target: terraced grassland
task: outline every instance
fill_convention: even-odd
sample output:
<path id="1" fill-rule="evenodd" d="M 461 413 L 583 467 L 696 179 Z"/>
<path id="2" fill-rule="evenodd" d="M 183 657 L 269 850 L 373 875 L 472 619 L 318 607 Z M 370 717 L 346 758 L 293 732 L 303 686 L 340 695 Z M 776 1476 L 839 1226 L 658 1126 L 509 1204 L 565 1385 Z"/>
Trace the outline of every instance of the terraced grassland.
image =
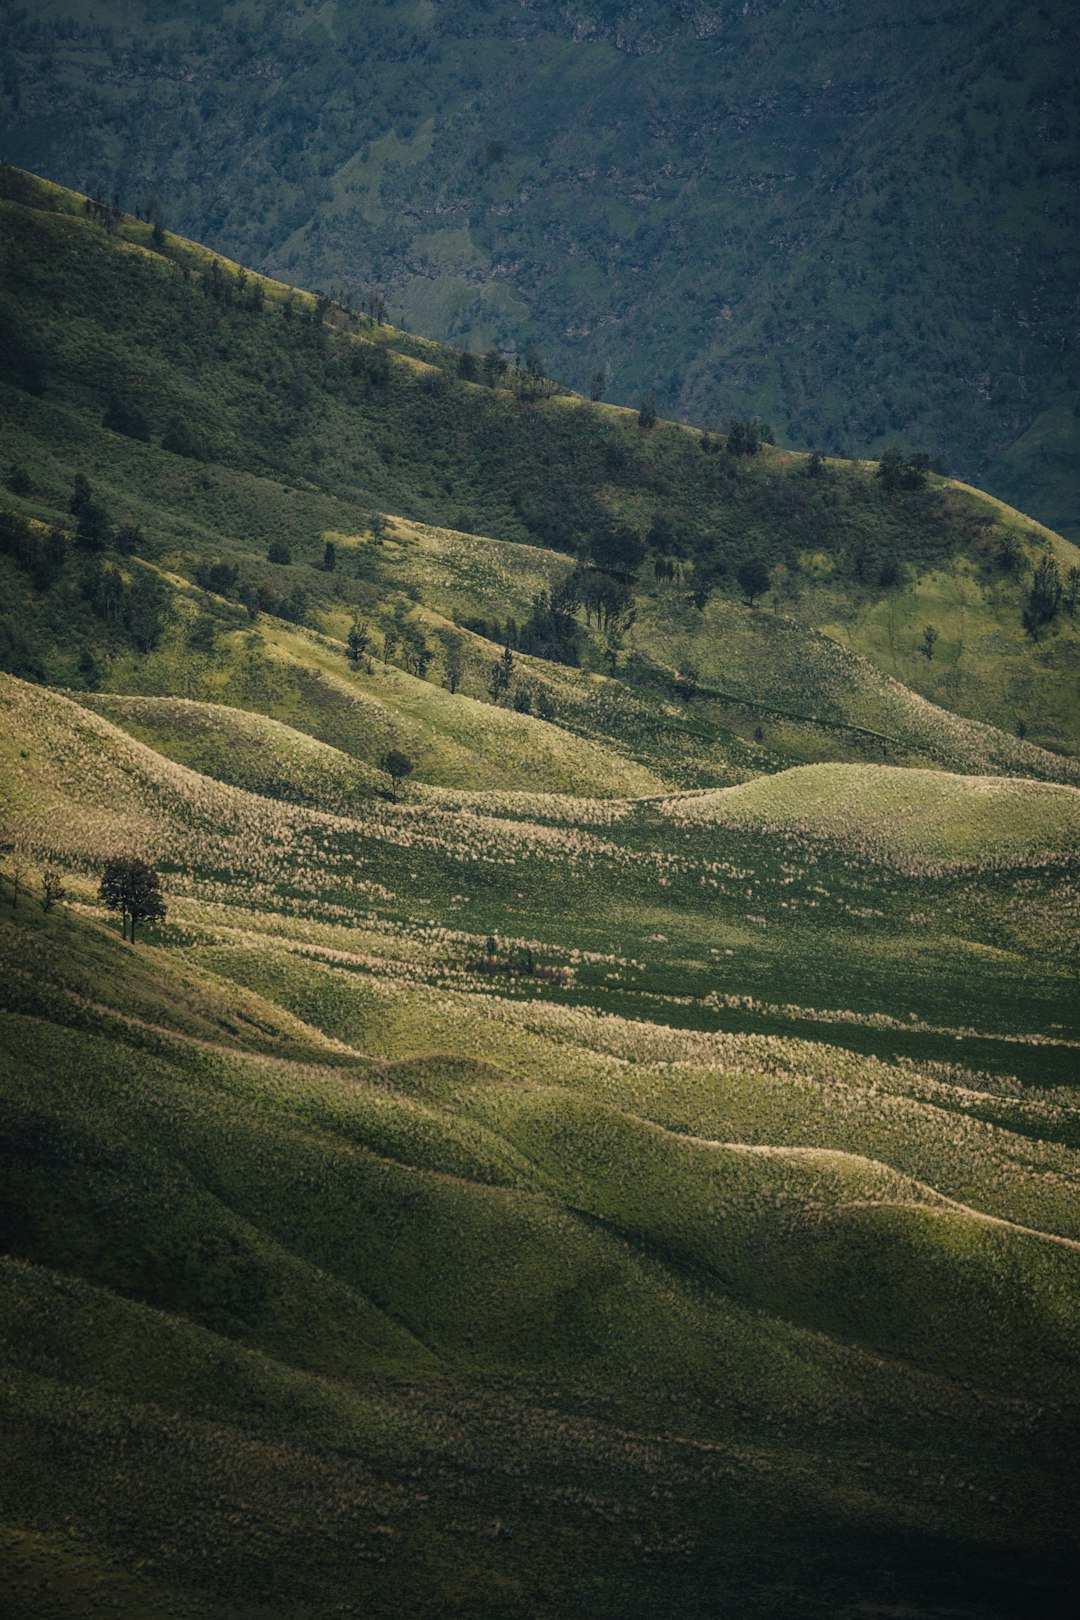
<path id="1" fill-rule="evenodd" d="M 839 764 L 786 771 L 731 788 L 628 799 L 426 789 L 395 807 L 364 781 L 350 795 L 310 741 L 295 756 L 326 777 L 326 808 L 204 777 L 135 738 L 142 701 L 103 701 L 131 731 L 59 695 L 3 680 L 5 814 L 30 883 L 47 861 L 65 870 L 71 898 L 47 916 L 3 886 L 3 1109 L 7 1162 L 5 1549 L 14 1614 L 92 1614 L 104 1595 L 124 1614 L 542 1616 L 655 1614 L 832 1616 L 901 1603 L 923 1615 L 1055 1613 L 1068 1602 L 1080 1275 L 1073 1065 L 1080 1040 L 1073 977 L 1080 794 L 1068 785 Z M 95 900 L 100 859 L 118 845 L 142 852 L 166 873 L 168 922 L 132 949 Z M 281 758 L 286 728 L 235 716 L 234 726 Z M 178 703 L 180 741 L 227 714 Z"/>

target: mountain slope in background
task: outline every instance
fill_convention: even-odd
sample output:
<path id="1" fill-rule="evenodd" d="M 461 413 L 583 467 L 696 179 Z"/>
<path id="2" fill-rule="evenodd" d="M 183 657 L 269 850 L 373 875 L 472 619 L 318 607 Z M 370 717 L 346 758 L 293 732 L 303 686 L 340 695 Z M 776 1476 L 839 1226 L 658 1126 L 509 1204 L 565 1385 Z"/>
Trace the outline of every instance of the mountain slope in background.
<path id="1" fill-rule="evenodd" d="M 196 245 L 127 218 L 89 218 L 79 196 L 5 169 L 0 273 L 9 325 L 0 398 L 11 523 L 0 558 L 14 610 L 0 622 L 0 658 L 12 672 L 67 685 L 243 702 L 373 762 L 391 727 L 358 719 L 390 698 L 433 783 L 515 786 L 513 761 L 527 753 L 541 774 L 515 785 L 593 788 L 600 758 L 555 766 L 550 719 L 650 773 L 610 777 L 611 792 L 718 783 L 805 760 L 867 757 L 1071 779 L 1074 763 L 1033 746 L 1074 753 L 1080 742 L 1074 691 L 1080 656 L 1075 593 L 1031 639 L 1021 621 L 1036 572 L 1052 563 L 1062 583 L 1080 563 L 1075 547 L 973 491 L 932 476 L 916 487 L 886 487 L 875 465 L 812 460 L 765 445 L 757 455 L 734 455 L 713 436 L 584 400 L 513 369 L 485 384 L 461 378 L 456 354 L 227 265 Z M 504 644 L 512 642 L 530 713 L 491 706 L 491 668 Z M 87 479 L 103 528 L 80 534 L 70 504 L 77 474 Z M 766 594 L 748 608 L 737 569 L 756 554 L 771 566 Z M 495 726 L 481 756 L 497 776 L 472 782 L 467 754 L 449 754 Z M 342 646 L 356 617 L 368 628 L 367 656 L 349 676 Z M 460 695 L 481 703 L 475 726 L 442 685 L 456 656 Z M 929 621 L 940 633 L 928 659 L 922 632 Z"/>
<path id="2" fill-rule="evenodd" d="M 762 412 L 788 444 L 834 453 L 874 453 L 892 439 L 941 455 L 951 471 L 984 484 L 1075 539 L 1080 535 L 1075 474 L 1080 373 L 1073 295 L 1080 263 L 1072 199 L 1079 176 L 1076 8 L 1067 0 L 926 8 L 908 0 L 881 7 L 788 0 L 554 7 L 527 3 L 219 5 L 132 3 L 7 9 L 0 127 L 4 155 L 70 184 L 121 193 L 128 207 L 155 192 L 174 226 L 286 280 L 359 294 L 373 284 L 416 331 L 478 349 L 538 344 L 550 370 L 582 387 L 599 368 L 611 397 L 634 405 L 652 388 L 664 413 L 715 425 L 729 413 Z"/>

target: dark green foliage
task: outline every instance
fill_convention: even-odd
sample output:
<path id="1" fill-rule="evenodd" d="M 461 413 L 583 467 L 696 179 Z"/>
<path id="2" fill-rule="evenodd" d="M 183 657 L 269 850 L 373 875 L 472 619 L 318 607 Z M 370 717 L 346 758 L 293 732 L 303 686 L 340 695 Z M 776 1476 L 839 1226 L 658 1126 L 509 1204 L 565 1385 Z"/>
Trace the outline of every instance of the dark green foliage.
<path id="1" fill-rule="evenodd" d="M 359 664 L 366 652 L 370 643 L 370 631 L 362 621 L 356 620 L 350 628 L 347 640 L 347 655 L 350 661 L 355 664 Z"/>
<path id="2" fill-rule="evenodd" d="M 144 922 L 163 921 L 166 915 L 159 874 L 141 858 L 115 857 L 106 863 L 99 888 L 99 897 L 107 909 L 121 913 L 123 937 L 127 939 L 130 925 L 130 943 L 135 944 L 137 925 Z"/>
<path id="3" fill-rule="evenodd" d="M 517 633 L 514 643 L 518 649 L 529 654 L 573 666 L 580 664 L 582 635 L 574 614 L 581 601 L 573 574 L 564 585 L 551 594 L 542 593 L 534 597 L 530 615 Z"/>
<path id="4" fill-rule="evenodd" d="M 391 798 L 397 803 L 402 782 L 415 770 L 414 762 L 403 751 L 396 749 L 389 749 L 381 755 L 378 761 L 379 768 L 391 778 Z"/>
<path id="5" fill-rule="evenodd" d="M 488 386 L 494 388 L 504 377 L 507 367 L 506 361 L 497 349 L 491 348 L 485 354 L 482 361 L 483 379 Z"/>
<path id="6" fill-rule="evenodd" d="M 17 496 L 23 498 L 31 494 L 33 486 L 31 478 L 26 468 L 19 465 L 13 465 L 8 472 L 6 480 L 8 489 Z"/>
<path id="7" fill-rule="evenodd" d="M 750 418 L 733 418 L 728 427 L 726 444 L 729 454 L 737 456 L 749 456 L 756 455 L 763 444 L 772 443 L 774 439 L 772 427 L 755 417 Z"/>
<path id="8" fill-rule="evenodd" d="M 497 702 L 510 691 L 514 668 L 513 650 L 509 644 L 504 647 L 501 657 L 492 666 L 488 684 L 488 690 L 493 702 Z"/>
<path id="9" fill-rule="evenodd" d="M 205 590 L 224 596 L 232 596 L 236 591 L 239 575 L 238 567 L 219 558 L 213 562 L 198 563 L 193 571 L 196 582 Z"/>
<path id="10" fill-rule="evenodd" d="M 194 426 L 182 417 L 172 417 L 167 425 L 162 440 L 162 448 L 168 452 L 194 460 L 210 460 L 210 452 L 204 435 Z"/>
<path id="11" fill-rule="evenodd" d="M 879 460 L 877 474 L 886 493 L 892 494 L 899 490 L 917 490 L 924 487 L 931 462 L 929 455 L 923 452 L 918 452 L 905 456 L 897 446 L 891 446 L 883 452 Z"/>
<path id="12" fill-rule="evenodd" d="M 76 472 L 74 476 L 72 493 L 67 507 L 70 514 L 77 517 L 87 503 L 91 500 L 92 492 L 89 480 L 83 472 Z"/>
<path id="13" fill-rule="evenodd" d="M 1007 530 L 1002 536 L 997 549 L 997 558 L 1000 565 L 1007 573 L 1015 573 L 1022 562 L 1023 552 L 1017 537 L 1011 530 Z"/>
<path id="14" fill-rule="evenodd" d="M 142 441 L 148 441 L 150 437 L 150 428 L 144 412 L 129 400 L 120 395 L 112 394 L 109 399 L 103 419 L 103 425 L 108 429 Z"/>
<path id="15" fill-rule="evenodd" d="M 924 626 L 922 634 L 922 651 L 925 658 L 929 661 L 933 659 L 935 646 L 939 638 L 939 631 L 931 622 Z"/>
<path id="16" fill-rule="evenodd" d="M 748 603 L 752 605 L 756 597 L 762 594 L 768 589 L 770 581 L 770 567 L 761 557 L 753 556 L 739 564 L 736 574 L 739 585 Z"/>
<path id="17" fill-rule="evenodd" d="M 1024 627 L 1034 639 L 1042 627 L 1052 621 L 1058 612 L 1062 597 L 1062 586 L 1056 559 L 1048 552 L 1040 558 L 1036 566 L 1023 616 Z"/>
<path id="18" fill-rule="evenodd" d="M 539 380 L 544 378 L 545 374 L 544 362 L 539 349 L 535 343 L 530 342 L 526 347 L 521 362 L 521 369 L 528 377 Z"/>
<path id="19" fill-rule="evenodd" d="M 91 499 L 86 501 L 79 509 L 75 535 L 76 545 L 85 552 L 98 553 L 106 549 L 112 543 L 113 531 L 108 510 L 102 503 Z"/>
<path id="20" fill-rule="evenodd" d="M 590 549 L 593 561 L 600 570 L 626 577 L 633 577 L 645 557 L 645 543 L 638 531 L 628 523 L 617 521 L 609 521 L 596 529 L 590 539 Z"/>
<path id="21" fill-rule="evenodd" d="M 655 426 L 657 419 L 657 404 L 655 395 L 651 390 L 641 402 L 638 413 L 638 426 L 643 430 L 649 430 Z"/>

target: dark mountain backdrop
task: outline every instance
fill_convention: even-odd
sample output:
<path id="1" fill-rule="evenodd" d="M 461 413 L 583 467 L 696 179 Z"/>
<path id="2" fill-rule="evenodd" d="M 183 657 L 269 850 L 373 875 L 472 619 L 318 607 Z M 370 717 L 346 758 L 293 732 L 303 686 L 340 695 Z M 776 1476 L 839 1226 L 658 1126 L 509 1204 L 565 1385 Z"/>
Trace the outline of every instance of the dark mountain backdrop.
<path id="1" fill-rule="evenodd" d="M 581 388 L 602 369 L 608 398 L 633 404 L 653 389 L 662 412 L 710 425 L 733 413 L 762 412 L 783 442 L 833 453 L 874 452 L 893 440 L 940 455 L 951 472 L 977 481 L 1074 537 L 1080 532 L 1075 466 L 1080 388 L 1077 318 L 1077 15 L 1071 0 L 928 4 L 926 0 L 778 0 L 547 4 L 532 0 L 412 0 L 407 4 L 105 0 L 93 5 L 0 5 L 5 34 L 0 141 L 5 158 L 75 186 L 120 193 L 127 208 L 156 195 L 169 225 L 286 280 L 356 293 L 377 286 L 399 324 L 470 348 L 538 346 L 547 368 Z"/>

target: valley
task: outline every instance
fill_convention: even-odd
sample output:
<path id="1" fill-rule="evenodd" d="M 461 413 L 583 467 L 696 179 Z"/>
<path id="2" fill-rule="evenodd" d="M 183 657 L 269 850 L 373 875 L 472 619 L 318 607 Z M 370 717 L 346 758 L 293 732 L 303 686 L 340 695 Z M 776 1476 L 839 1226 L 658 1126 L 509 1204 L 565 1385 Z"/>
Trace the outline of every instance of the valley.
<path id="1" fill-rule="evenodd" d="M 512 1620 L 917 1615 L 929 1620 L 1065 1615 L 1074 1586 L 1080 1248 L 1077 958 L 1080 864 L 1077 547 L 1014 510 L 925 468 L 734 447 L 723 436 L 592 401 L 518 368 L 470 379 L 458 352 L 244 270 L 145 220 L 95 217 L 82 196 L 7 167 L 0 171 L 0 283 L 11 334 L 0 391 L 0 1118 L 4 1147 L 0 1527 L 8 1614 L 266 1620 L 346 1615 Z M 158 873 L 166 912 L 129 943 L 100 888 L 106 862 L 124 858 Z"/>

